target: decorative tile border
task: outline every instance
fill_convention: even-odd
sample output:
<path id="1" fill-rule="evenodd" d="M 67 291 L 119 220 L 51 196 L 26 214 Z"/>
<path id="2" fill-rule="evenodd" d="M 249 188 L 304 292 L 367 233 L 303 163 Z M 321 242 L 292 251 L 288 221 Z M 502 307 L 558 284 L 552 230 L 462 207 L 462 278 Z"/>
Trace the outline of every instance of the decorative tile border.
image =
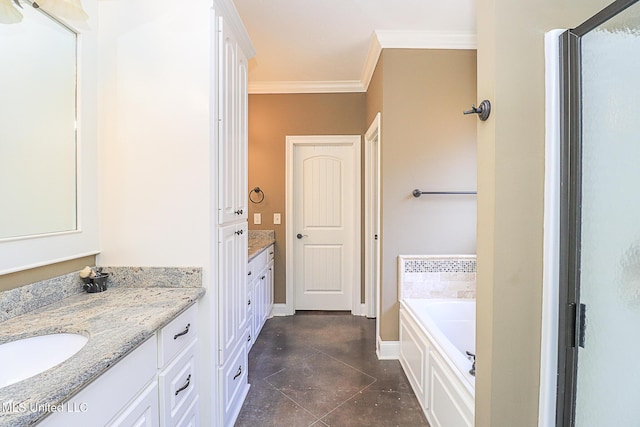
<path id="1" fill-rule="evenodd" d="M 398 256 L 399 290 L 400 299 L 409 298 L 475 298 L 476 292 L 476 255 L 415 255 L 411 256 Z"/>
<path id="2" fill-rule="evenodd" d="M 409 258 L 402 256 L 403 260 L 403 273 L 449 272 L 452 273 L 476 273 L 476 260 L 475 256 L 461 256 L 453 258 L 437 256 L 430 258 L 425 257 L 425 259 L 413 257 Z"/>

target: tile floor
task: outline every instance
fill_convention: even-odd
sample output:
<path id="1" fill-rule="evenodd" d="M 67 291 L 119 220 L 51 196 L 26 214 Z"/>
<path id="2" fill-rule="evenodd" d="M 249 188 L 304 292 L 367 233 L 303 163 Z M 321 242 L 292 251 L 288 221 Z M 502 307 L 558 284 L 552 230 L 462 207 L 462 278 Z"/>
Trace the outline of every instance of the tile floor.
<path id="1" fill-rule="evenodd" d="M 235 427 L 323 427 L 327 426 L 344 427 L 384 427 L 389 426 L 416 427 L 429 425 L 398 361 L 379 361 L 375 353 L 375 320 L 343 314 L 313 314 L 305 313 L 286 317 L 276 317 L 267 321 L 249 356 L 249 381 L 251 388 L 237 421 Z"/>

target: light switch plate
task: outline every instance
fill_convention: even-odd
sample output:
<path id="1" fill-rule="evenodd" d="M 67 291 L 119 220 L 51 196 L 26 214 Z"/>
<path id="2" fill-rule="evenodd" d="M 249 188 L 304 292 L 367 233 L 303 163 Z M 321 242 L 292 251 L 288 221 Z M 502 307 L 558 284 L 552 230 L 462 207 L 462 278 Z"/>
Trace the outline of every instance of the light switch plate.
<path id="1" fill-rule="evenodd" d="M 274 213 L 273 220 L 274 225 L 278 225 L 281 224 L 281 214 L 279 213 Z"/>
<path id="2" fill-rule="evenodd" d="M 253 223 L 256 225 L 260 225 L 261 223 L 261 213 L 254 213 L 253 219 Z"/>

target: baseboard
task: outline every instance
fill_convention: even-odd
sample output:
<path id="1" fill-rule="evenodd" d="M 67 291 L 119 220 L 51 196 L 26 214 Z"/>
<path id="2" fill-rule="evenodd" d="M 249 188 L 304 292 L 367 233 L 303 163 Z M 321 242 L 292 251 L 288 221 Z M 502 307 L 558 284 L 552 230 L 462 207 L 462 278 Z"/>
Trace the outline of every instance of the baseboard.
<path id="1" fill-rule="evenodd" d="M 280 303 L 281 304 L 274 304 L 271 312 L 271 316 L 279 317 L 280 316 L 289 316 L 295 314 L 293 313 L 292 313 L 288 305 Z"/>
<path id="2" fill-rule="evenodd" d="M 367 307 L 366 304 L 359 304 L 361 305 L 357 305 L 355 310 L 352 310 L 352 315 L 357 316 L 365 316 L 367 311 Z"/>
<path id="3" fill-rule="evenodd" d="M 400 353 L 400 341 L 382 341 L 378 335 L 377 340 L 377 348 L 376 352 L 379 360 L 398 360 Z"/>

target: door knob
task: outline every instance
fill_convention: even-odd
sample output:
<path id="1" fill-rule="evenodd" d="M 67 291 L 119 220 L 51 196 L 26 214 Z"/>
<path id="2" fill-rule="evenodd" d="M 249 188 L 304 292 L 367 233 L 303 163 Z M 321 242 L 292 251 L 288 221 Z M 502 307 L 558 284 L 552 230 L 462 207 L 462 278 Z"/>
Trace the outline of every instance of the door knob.
<path id="1" fill-rule="evenodd" d="M 299 239 L 302 239 L 304 237 L 308 237 L 308 235 L 303 235 L 299 233 L 298 233 L 296 237 Z"/>

